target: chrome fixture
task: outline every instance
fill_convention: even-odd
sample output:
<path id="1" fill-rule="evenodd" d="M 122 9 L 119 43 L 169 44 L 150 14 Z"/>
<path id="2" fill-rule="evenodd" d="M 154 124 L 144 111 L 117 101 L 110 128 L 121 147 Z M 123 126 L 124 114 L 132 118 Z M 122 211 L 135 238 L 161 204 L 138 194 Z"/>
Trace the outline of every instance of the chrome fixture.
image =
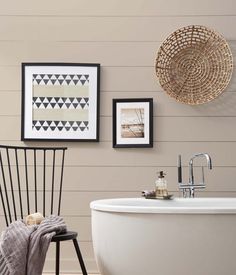
<path id="1" fill-rule="evenodd" d="M 206 153 L 200 153 L 196 154 L 190 159 L 189 164 L 189 183 L 187 184 L 182 183 L 182 172 L 181 157 L 179 154 L 178 163 L 178 179 L 179 189 L 182 190 L 183 194 L 183 197 L 187 197 L 194 198 L 195 194 L 195 189 L 203 189 L 206 187 L 205 182 L 204 172 L 204 168 L 202 165 L 202 180 L 200 183 L 196 184 L 195 184 L 194 180 L 193 167 L 193 160 L 196 158 L 200 157 L 204 157 L 206 160 L 208 169 L 212 169 L 212 164 L 211 157 Z"/>

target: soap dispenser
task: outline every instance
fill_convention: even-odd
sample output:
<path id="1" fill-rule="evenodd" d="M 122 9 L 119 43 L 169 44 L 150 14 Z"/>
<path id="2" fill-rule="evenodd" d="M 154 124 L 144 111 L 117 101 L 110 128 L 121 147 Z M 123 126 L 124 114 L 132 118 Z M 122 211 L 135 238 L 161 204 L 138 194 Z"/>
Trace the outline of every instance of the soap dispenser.
<path id="1" fill-rule="evenodd" d="M 158 178 L 155 182 L 156 188 L 156 197 L 164 197 L 168 196 L 167 186 L 167 182 L 165 178 L 165 175 L 163 171 L 159 171 L 161 172 L 158 172 Z"/>

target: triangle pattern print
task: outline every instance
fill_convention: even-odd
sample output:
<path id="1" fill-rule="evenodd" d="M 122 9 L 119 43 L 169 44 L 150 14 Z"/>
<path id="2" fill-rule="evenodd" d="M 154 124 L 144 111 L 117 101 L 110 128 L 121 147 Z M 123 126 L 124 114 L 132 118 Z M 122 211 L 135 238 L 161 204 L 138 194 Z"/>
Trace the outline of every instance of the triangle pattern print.
<path id="1" fill-rule="evenodd" d="M 79 131 L 83 132 L 87 130 L 89 130 L 89 122 L 87 121 L 63 121 L 39 120 L 33 120 L 32 123 L 32 129 L 38 131 L 60 131 L 58 132 L 64 131 L 68 131 L 66 132 L 73 131 L 71 132 Z"/>
<path id="2" fill-rule="evenodd" d="M 33 85 L 68 85 L 77 86 L 75 85 L 84 86 L 89 85 L 89 76 L 88 74 L 82 75 L 84 74 L 33 74 L 33 78 L 32 79 Z"/>
<path id="3" fill-rule="evenodd" d="M 32 104 L 34 109 L 88 109 L 89 107 L 89 98 L 87 97 L 33 97 L 32 100 Z"/>

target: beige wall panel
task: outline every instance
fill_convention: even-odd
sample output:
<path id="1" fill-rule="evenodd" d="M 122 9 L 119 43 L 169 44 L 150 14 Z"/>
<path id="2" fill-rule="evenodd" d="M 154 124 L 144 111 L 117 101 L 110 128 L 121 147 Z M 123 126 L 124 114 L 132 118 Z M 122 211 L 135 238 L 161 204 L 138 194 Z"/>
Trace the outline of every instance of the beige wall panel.
<path id="1" fill-rule="evenodd" d="M 157 171 L 163 170 L 167 174 L 168 188 L 171 191 L 178 191 L 177 178 L 177 155 L 176 158 L 176 164 L 172 167 L 155 166 L 149 167 L 66 167 L 64 181 L 64 190 L 70 191 L 69 190 L 97 192 L 117 191 L 140 192 L 143 190 L 153 190 L 155 187 L 155 181 L 157 177 Z M 196 167 L 194 171 L 194 175 L 197 182 L 201 182 L 201 168 L 198 166 L 204 166 L 205 173 L 206 191 L 226 191 L 224 192 L 236 191 L 235 177 L 236 173 L 236 164 L 232 167 L 215 167 L 215 159 L 212 159 L 213 167 L 212 171 L 207 169 L 205 159 L 200 159 L 202 160 L 196 163 Z M 183 182 L 188 182 L 189 173 L 188 162 L 186 161 L 183 165 Z"/>
<path id="2" fill-rule="evenodd" d="M 22 41 L 0 41 L 0 66 L 17 66 L 22 62 L 61 62 L 84 63 L 101 63 L 102 66 L 153 66 L 156 53 L 160 45 L 160 42 L 66 42 L 44 41 L 39 42 L 32 41 L 28 42 Z"/>
<path id="3" fill-rule="evenodd" d="M 111 192 L 107 191 L 109 192 L 64 192 L 63 196 L 61 214 L 64 216 L 89 216 L 91 212 L 89 206 L 90 202 L 94 200 L 101 199 L 111 198 L 128 197 L 137 197 L 139 196 L 139 192 Z"/>
<path id="4" fill-rule="evenodd" d="M 205 0 L 198 0 L 197 2 L 193 0 L 180 0 L 176 1 L 170 0 L 143 0 L 129 1 L 124 2 L 117 0 L 102 0 L 96 1 L 88 0 L 85 2 L 81 0 L 70 0 L 65 3 L 54 0 L 49 1 L 45 0 L 41 0 L 40 2 L 33 2 L 29 0 L 24 1 L 20 4 L 18 0 L 7 2 L 1 0 L 2 4 L 1 11 L 1 15 L 53 15 L 75 15 L 88 16 L 92 15 L 97 16 L 151 16 L 174 15 L 218 15 L 216 14 L 228 15 L 235 14 L 235 10 L 236 8 L 234 0 L 226 0 L 222 6 L 222 0 L 209 0 L 207 6 Z"/>
<path id="5" fill-rule="evenodd" d="M 19 66 L 0 66 L 1 81 L 0 86 L 0 90 L 5 92 L 14 90 L 15 91 L 19 91 L 21 88 L 21 72 L 20 63 Z"/>
<path id="6" fill-rule="evenodd" d="M 0 41 L 0 66 L 17 66 L 22 62 L 71 62 L 99 63 L 103 66 L 153 66 L 156 58 L 156 54 L 162 42 L 61 42 L 49 41 L 37 42 L 33 41 L 29 42 L 23 41 Z M 233 54 L 236 58 L 236 41 L 229 41 L 230 46 Z"/>
<path id="7" fill-rule="evenodd" d="M 21 120 L 20 116 L 0 116 L 0 125 L 4 125 L 4 131 L 0 131 L 0 141 L 4 141 L 4 145 L 6 143 L 7 145 L 7 141 L 15 141 L 20 140 L 21 136 Z"/>
<path id="8" fill-rule="evenodd" d="M 220 16 L 172 17 L 113 17 L 40 17 L 4 16 L 0 18 L 0 34 L 1 40 L 25 40 L 30 41 L 34 40 L 67 41 L 158 41 L 162 41 L 168 35 L 177 29 L 184 26 L 193 24 L 204 25 L 215 29 L 229 40 L 236 40 L 236 30 L 227 27 L 235 25 L 236 16 Z M 94 31 L 94 26 L 96 26 L 96 31 Z"/>
<path id="9" fill-rule="evenodd" d="M 63 145 L 68 147 L 68 155 L 65 162 L 67 166 L 119 166 L 123 167 L 130 166 L 142 166 L 146 167 L 151 166 L 176 166 L 176 156 L 182 153 L 184 162 L 188 162 L 193 153 L 200 152 L 209 152 L 215 160 L 215 166 L 234 166 L 236 162 L 236 158 L 234 152 L 236 150 L 236 146 L 234 142 L 159 142 L 155 142 L 153 148 L 142 148 L 138 149 L 128 148 L 116 149 L 112 148 L 112 144 L 109 142 L 101 142 L 97 143 L 89 142 L 84 143 L 64 142 Z M 33 142 L 12 142 L 12 144 L 16 144 L 34 146 L 50 146 L 52 142 L 39 142 L 41 143 Z M 54 146 L 62 146 L 62 143 L 58 142 L 53 142 Z"/>
<path id="10" fill-rule="evenodd" d="M 63 217 L 69 230 L 73 230 L 78 232 L 78 236 L 79 240 L 84 242 L 88 242 L 92 240 L 91 235 L 91 220 L 90 216 L 85 216 L 87 217 L 81 216 L 74 216 L 76 217 L 69 216 L 65 216 L 67 217 Z"/>
<path id="11" fill-rule="evenodd" d="M 219 166 L 234 166 L 236 163 L 236 142 L 159 142 L 155 143 L 153 148 L 143 148 L 139 149 L 127 148 L 113 149 L 111 143 L 107 142 L 102 142 L 98 143 L 68 144 L 69 148 L 68 155 L 70 154 L 66 161 L 67 165 L 100 166 L 160 166 L 176 166 L 176 157 L 179 153 L 183 155 L 183 162 L 185 163 L 189 161 L 190 156 L 197 152 L 208 152 L 214 160 L 214 165 Z"/>
<path id="12" fill-rule="evenodd" d="M 122 192 L 141 192 L 141 190 L 150 189 L 150 190 L 154 188 L 154 184 L 157 177 L 157 172 L 163 170 L 167 173 L 168 185 L 170 191 L 178 191 L 177 180 L 177 159 L 176 161 L 176 165 L 169 167 L 158 166 L 146 167 L 141 166 L 137 167 L 80 167 L 82 166 L 66 167 L 65 169 L 63 190 L 66 192 L 105 192 L 109 191 Z M 230 191 L 234 191 L 236 187 L 234 177 L 236 173 L 236 166 L 230 167 L 220 167 L 214 166 L 214 158 L 213 163 L 214 169 L 211 171 L 205 168 L 205 171 L 208 191 Z M 195 165 L 196 167 L 194 172 L 196 181 L 201 182 L 201 171 L 200 166 L 206 167 L 205 161 L 201 159 L 201 161 L 195 161 Z M 183 182 L 188 182 L 188 162 L 185 162 L 183 169 Z M 42 190 L 40 183 L 40 177 L 38 177 L 38 190 Z M 51 183 L 51 177 L 45 185 L 50 187 Z M 26 190 L 24 184 L 22 187 L 22 193 Z M 17 184 L 13 187 L 17 190 Z M 30 190 L 32 190 L 33 186 L 29 186 Z M 24 179 L 22 179 L 23 185 L 24 183 Z M 57 186 L 54 190 L 58 190 Z"/>
<path id="13" fill-rule="evenodd" d="M 0 116 L 20 116 L 21 112 L 21 92 L 19 91 L 0 91 L 0 98 L 1 96 L 0 105 Z M 3 117 L 2 119 L 4 119 Z M 18 121 L 18 118 L 17 119 Z"/>
<path id="14" fill-rule="evenodd" d="M 158 117 L 154 119 L 155 127 L 154 136 L 154 140 L 159 141 L 221 141 L 236 141 L 236 132 L 233 126 L 236 122 L 236 117 L 179 117 Z"/>
<path id="15" fill-rule="evenodd" d="M 147 189 L 153 188 L 156 176 L 156 172 L 161 169 L 165 170 L 168 174 L 172 173 L 177 169 L 172 168 L 168 168 L 168 170 L 164 167 L 101 167 L 103 166 L 95 167 L 66 167 L 64 176 L 64 190 L 92 191 L 100 191 L 104 192 L 109 191 L 139 191 Z M 171 187 L 173 187 L 175 183 L 171 183 Z M 175 177 L 171 177 L 172 180 Z"/>
<path id="16" fill-rule="evenodd" d="M 112 148 L 111 142 L 87 143 L 63 143 L 63 146 L 68 146 L 69 149 L 67 154 L 66 163 L 67 166 L 119 166 L 123 167 L 128 166 L 142 166 L 146 167 L 151 166 L 176 166 L 176 157 L 179 153 L 183 155 L 183 161 L 187 163 L 192 154 L 198 152 L 207 152 L 213 157 L 215 166 L 235 166 L 236 162 L 236 142 L 215 142 L 211 141 L 201 142 L 190 142 L 155 142 L 153 148 L 142 148 L 138 149 L 128 148 L 124 148 L 116 149 Z M 51 142 L 26 142 L 25 145 L 33 146 L 35 145 L 46 146 L 50 146 Z M 54 146 L 62 146 L 62 143 L 58 142 L 54 142 Z M 11 144 L 24 144 L 20 142 L 12 142 Z"/>

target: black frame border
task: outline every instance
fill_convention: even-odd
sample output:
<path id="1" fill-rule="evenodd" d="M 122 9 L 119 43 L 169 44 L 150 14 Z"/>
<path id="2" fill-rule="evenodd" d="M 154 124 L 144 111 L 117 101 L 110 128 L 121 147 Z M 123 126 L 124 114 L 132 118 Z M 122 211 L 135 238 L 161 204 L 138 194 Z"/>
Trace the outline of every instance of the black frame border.
<path id="1" fill-rule="evenodd" d="M 113 143 L 113 148 L 152 148 L 153 146 L 153 98 L 122 98 L 118 99 L 113 99 L 112 113 L 113 115 L 113 125 L 112 130 L 113 128 L 113 135 L 112 133 L 113 138 L 112 145 Z M 137 102 L 148 102 L 149 104 L 149 143 L 147 144 L 117 144 L 117 133 L 116 129 L 117 125 L 117 103 L 134 103 Z"/>
<path id="2" fill-rule="evenodd" d="M 21 64 L 21 72 L 22 78 L 21 89 L 22 93 L 21 104 L 21 141 L 48 141 L 67 142 L 99 142 L 100 122 L 100 64 L 98 63 L 70 63 L 52 62 L 54 63 L 46 62 L 34 62 L 29 63 L 25 62 Z M 96 138 L 92 139 L 58 139 L 34 138 L 26 138 L 25 135 L 25 68 L 28 66 L 79 66 L 92 67 L 96 67 L 97 69 L 97 109 L 96 134 Z"/>

